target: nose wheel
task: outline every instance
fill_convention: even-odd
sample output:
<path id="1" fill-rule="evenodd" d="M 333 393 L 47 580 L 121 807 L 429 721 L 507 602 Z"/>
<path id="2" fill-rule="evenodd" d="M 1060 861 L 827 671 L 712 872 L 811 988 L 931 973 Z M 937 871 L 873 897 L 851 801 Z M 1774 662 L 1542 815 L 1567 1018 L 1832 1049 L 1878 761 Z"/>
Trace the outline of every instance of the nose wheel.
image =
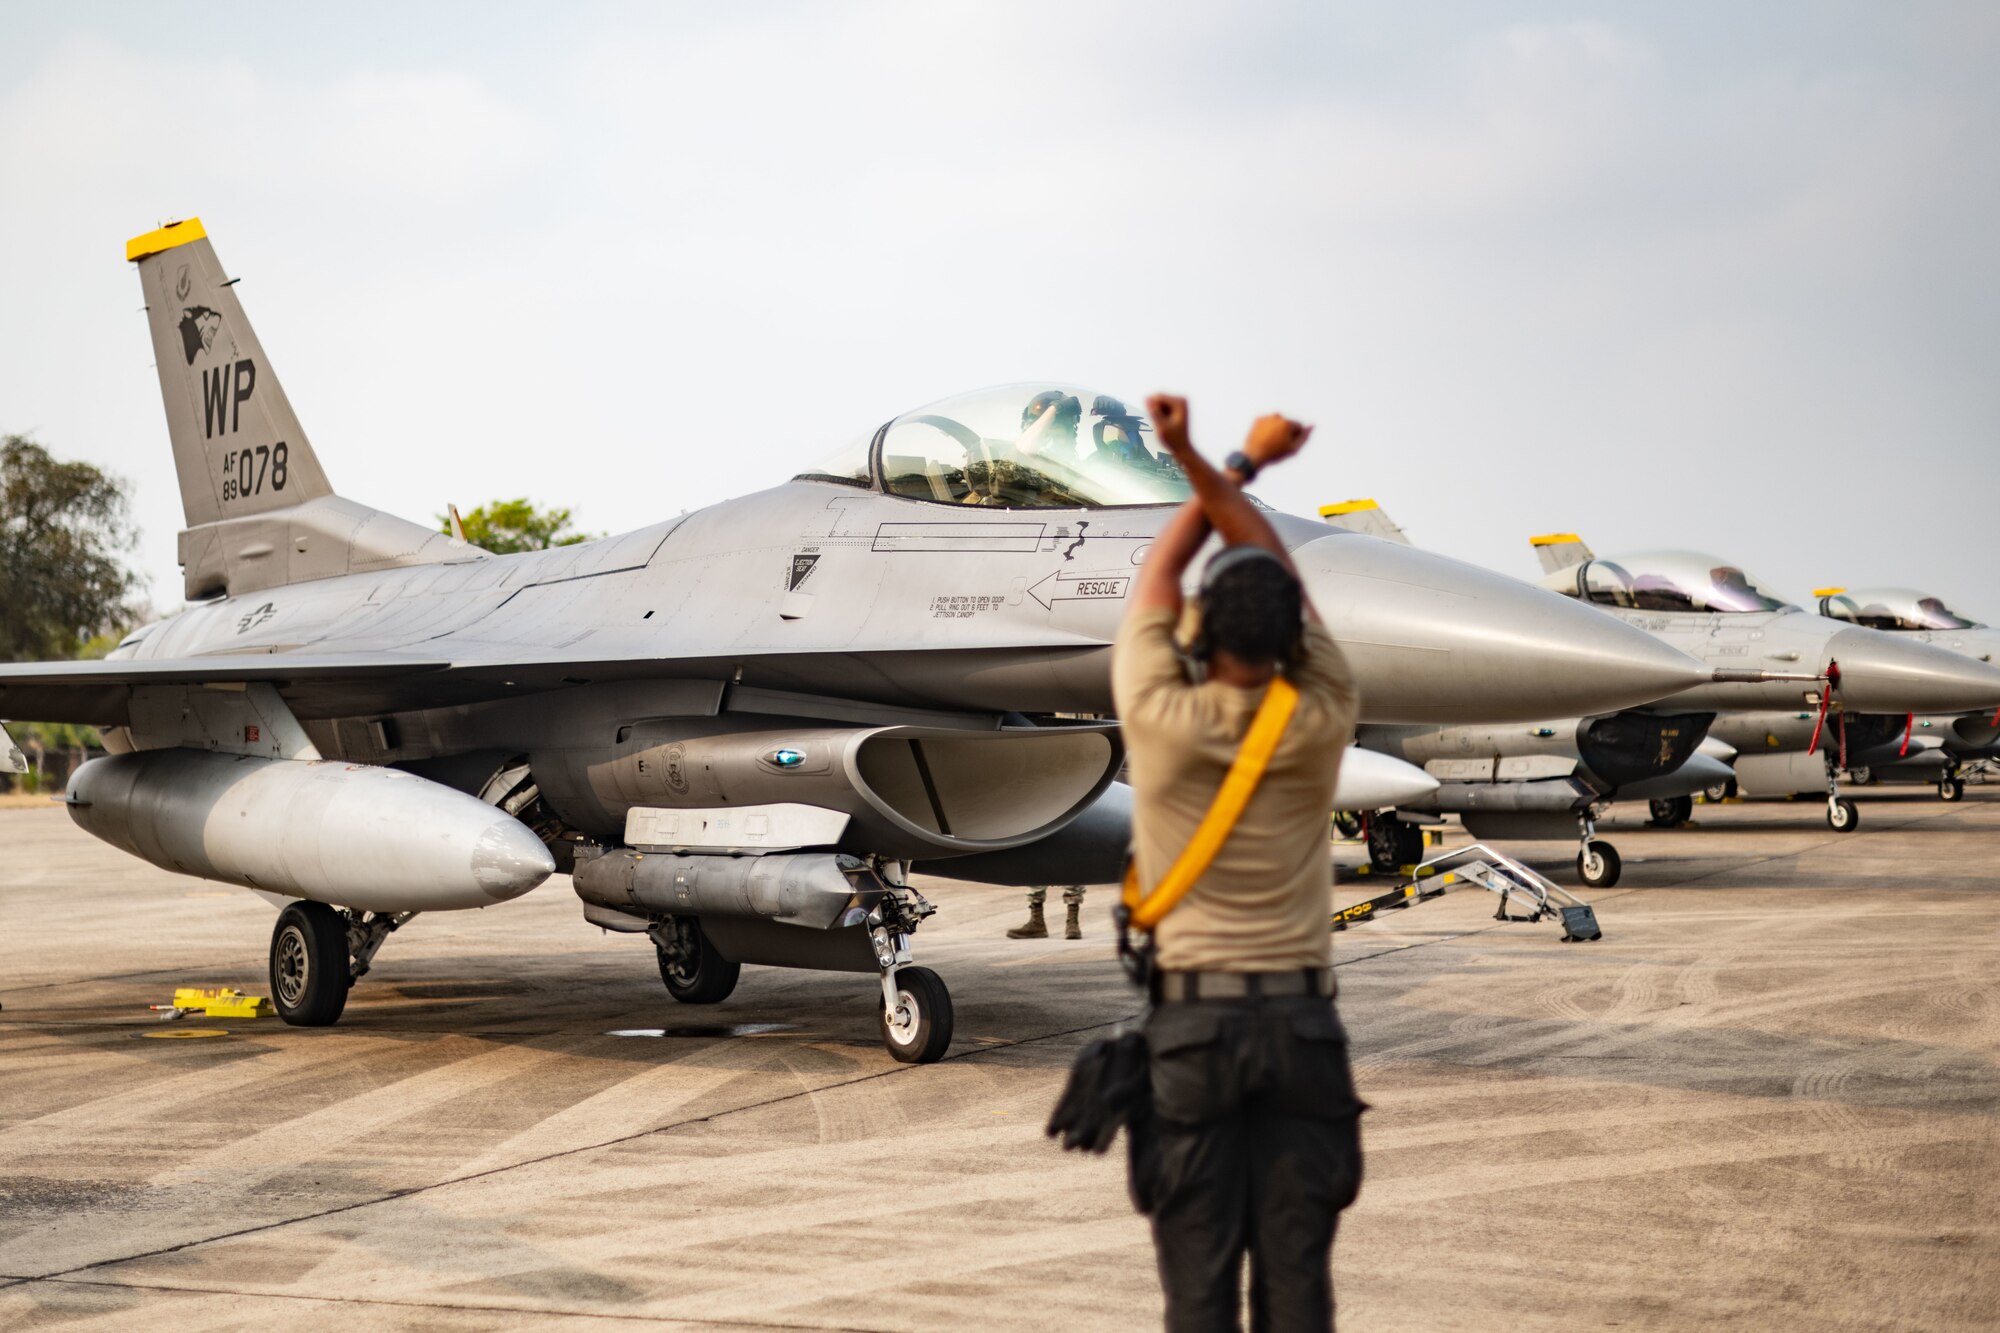
<path id="1" fill-rule="evenodd" d="M 928 967 L 910 966 L 891 969 L 882 973 L 883 1009 L 880 1022 L 884 1044 L 894 1059 L 902 1063 L 919 1064 L 937 1062 L 947 1051 L 954 1031 L 954 1013 L 950 995 L 942 979 Z"/>
<path id="2" fill-rule="evenodd" d="M 1617 883 L 1622 872 L 1622 860 L 1612 844 L 1594 839 L 1594 816 L 1586 810 L 1580 818 L 1580 842 L 1577 863 L 1579 876 L 1586 885 L 1595 889 L 1609 888 Z"/>
<path id="3" fill-rule="evenodd" d="M 1853 831 L 1858 827 L 1860 819 L 1858 807 L 1854 801 L 1847 797 L 1833 796 L 1828 799 L 1827 812 L 1827 822 L 1834 831 L 1844 833 Z"/>
<path id="4" fill-rule="evenodd" d="M 1939 781 L 1938 791 L 1940 799 L 1947 802 L 1957 802 L 1963 799 L 1965 791 L 1965 785 L 1964 780 L 1955 776 L 1949 776 Z"/>

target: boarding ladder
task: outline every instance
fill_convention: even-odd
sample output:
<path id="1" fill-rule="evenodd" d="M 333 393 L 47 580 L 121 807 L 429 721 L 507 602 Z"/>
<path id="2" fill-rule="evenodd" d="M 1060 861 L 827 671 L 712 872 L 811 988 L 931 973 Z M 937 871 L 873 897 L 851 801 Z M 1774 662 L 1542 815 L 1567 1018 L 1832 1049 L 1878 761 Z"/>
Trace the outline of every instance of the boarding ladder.
<path id="1" fill-rule="evenodd" d="M 1564 929 L 1563 942 L 1593 941 L 1602 937 L 1592 906 L 1519 861 L 1487 845 L 1478 843 L 1434 855 L 1414 867 L 1409 882 L 1331 914 L 1331 929 L 1338 932 L 1373 919 L 1382 912 L 1407 908 L 1442 896 L 1455 884 L 1469 884 L 1496 893 L 1501 898 L 1494 920 L 1525 923 L 1558 920 Z M 1509 904 L 1516 898 L 1525 900 L 1531 910 L 1523 916 L 1509 913 Z"/>

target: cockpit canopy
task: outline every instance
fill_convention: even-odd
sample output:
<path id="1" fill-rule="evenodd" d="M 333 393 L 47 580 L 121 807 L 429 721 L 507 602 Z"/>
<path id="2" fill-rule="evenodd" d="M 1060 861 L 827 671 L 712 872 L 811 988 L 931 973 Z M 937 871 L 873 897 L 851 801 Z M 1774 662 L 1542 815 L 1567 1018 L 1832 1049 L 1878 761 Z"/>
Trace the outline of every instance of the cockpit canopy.
<path id="1" fill-rule="evenodd" d="M 1738 567 L 1700 552 L 1667 550 L 1630 553 L 1614 559 L 1594 559 L 1548 576 L 1543 585 L 1564 594 L 1602 605 L 1625 609 L 1733 614 L 1797 609 Z"/>
<path id="2" fill-rule="evenodd" d="M 932 503 L 1012 508 L 1089 508 L 1180 503 L 1192 490 L 1172 458 L 1150 446 L 1151 426 L 1137 401 L 1102 394 L 1081 386 L 1035 382 L 984 389 L 938 401 L 897 417 L 796 480 L 836 482 Z"/>
<path id="3" fill-rule="evenodd" d="M 1949 630 L 1975 628 L 1979 623 L 1959 615 L 1938 598 L 1910 588 L 1881 588 L 1877 589 L 1843 590 L 1821 597 L 1820 613 L 1833 618 L 1869 628 L 1894 631 Z"/>

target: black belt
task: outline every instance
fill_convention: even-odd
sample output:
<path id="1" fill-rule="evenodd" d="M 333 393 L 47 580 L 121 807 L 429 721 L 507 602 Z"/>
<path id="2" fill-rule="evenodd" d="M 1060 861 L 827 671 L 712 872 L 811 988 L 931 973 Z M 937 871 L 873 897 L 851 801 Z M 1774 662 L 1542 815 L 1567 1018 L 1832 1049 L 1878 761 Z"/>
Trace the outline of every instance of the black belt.
<path id="1" fill-rule="evenodd" d="M 1201 1000 L 1253 1000 L 1272 997 L 1333 996 L 1337 990 L 1330 968 L 1306 968 L 1278 971 L 1248 972 L 1158 972 L 1154 978 L 1153 999 L 1164 1002 L 1189 1002 Z"/>

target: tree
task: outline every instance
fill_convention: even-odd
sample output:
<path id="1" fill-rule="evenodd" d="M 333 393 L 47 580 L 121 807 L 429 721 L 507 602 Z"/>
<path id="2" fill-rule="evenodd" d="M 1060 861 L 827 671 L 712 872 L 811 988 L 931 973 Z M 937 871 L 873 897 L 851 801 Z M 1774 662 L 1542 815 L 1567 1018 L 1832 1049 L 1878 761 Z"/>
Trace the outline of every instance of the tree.
<path id="1" fill-rule="evenodd" d="M 572 510 L 565 508 L 538 509 L 525 498 L 507 501 L 495 500 L 464 514 L 461 519 L 466 540 L 471 544 L 497 554 L 541 550 L 580 543 L 592 539 L 591 534 L 571 532 Z M 449 515 L 439 516 L 442 532 L 452 532 Z"/>
<path id="2" fill-rule="evenodd" d="M 133 600 L 139 582 L 119 556 L 135 542 L 124 483 L 87 463 L 58 461 L 43 446 L 24 436 L 0 436 L 0 662 L 71 657 L 92 638 L 130 623 L 138 614 Z"/>

